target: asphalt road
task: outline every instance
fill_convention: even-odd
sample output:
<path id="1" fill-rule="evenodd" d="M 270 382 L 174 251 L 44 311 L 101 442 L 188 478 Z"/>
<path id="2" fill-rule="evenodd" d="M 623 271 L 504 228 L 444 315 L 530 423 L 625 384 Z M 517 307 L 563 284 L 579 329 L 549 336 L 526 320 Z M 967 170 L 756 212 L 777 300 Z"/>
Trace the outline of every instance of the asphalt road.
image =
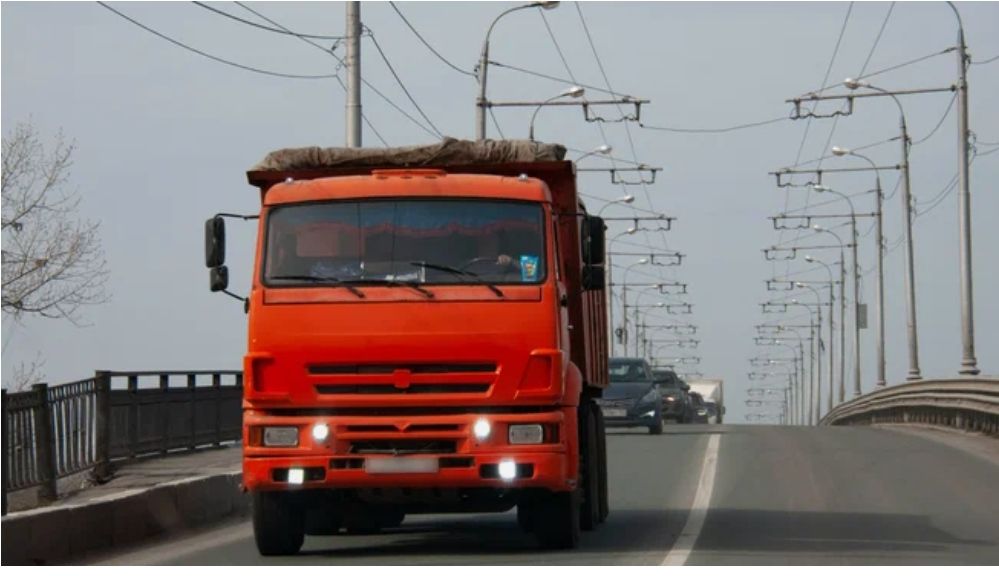
<path id="1" fill-rule="evenodd" d="M 786 428 L 755 426 L 687 426 L 671 426 L 659 437 L 635 431 L 612 431 L 608 442 L 612 511 L 607 523 L 594 532 L 584 533 L 579 550 L 553 553 L 538 550 L 534 538 L 518 531 L 515 514 L 411 516 L 396 530 L 376 536 L 308 537 L 302 553 L 295 557 L 263 558 L 256 553 L 249 521 L 234 522 L 182 538 L 103 558 L 109 564 L 225 565 L 256 564 L 588 564 L 879 564 L 999 564 L 999 441 L 936 433 L 918 433 L 866 428 Z"/>

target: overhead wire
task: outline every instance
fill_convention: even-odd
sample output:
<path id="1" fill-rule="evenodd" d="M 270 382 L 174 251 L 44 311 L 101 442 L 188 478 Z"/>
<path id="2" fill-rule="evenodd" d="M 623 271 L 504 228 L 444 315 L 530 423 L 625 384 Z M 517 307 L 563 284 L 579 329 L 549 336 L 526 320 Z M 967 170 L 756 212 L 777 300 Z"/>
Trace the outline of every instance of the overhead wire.
<path id="1" fill-rule="evenodd" d="M 332 51 L 325 48 L 319 45 L 307 38 L 305 38 L 250 7 L 238 0 L 236 0 L 235 4 L 273 25 L 291 32 L 294 36 L 320 50 L 334 58 L 341 66 L 345 66 L 345 62 Z M 430 129 L 414 118 L 369 82 L 361 76 L 361 82 L 392 107 L 401 114 L 423 130 L 436 137 L 436 134 Z M 346 92 L 346 87 L 340 79 L 341 86 Z M 370 121 L 365 119 L 370 128 Z M 364 118 L 363 112 L 361 117 Z"/>
<path id="2" fill-rule="evenodd" d="M 532 76 L 550 80 L 564 84 L 571 83 L 590 91 L 594 91 L 606 94 L 612 94 L 608 90 L 573 80 L 559 77 L 503 63 L 497 61 L 489 60 L 488 62 L 490 66 L 509 69 L 518 72 Z"/>
<path id="3" fill-rule="evenodd" d="M 421 35 L 400 10 L 395 1 L 390 1 L 389 4 L 406 25 L 427 49 L 431 51 L 435 56 L 449 67 L 462 74 L 475 78 L 477 74 L 463 69 L 455 65 L 445 58 Z"/>
<path id="4" fill-rule="evenodd" d="M 985 60 L 975 61 L 971 60 L 971 65 L 982 65 L 990 63 L 999 60 L 999 55 L 997 55 L 992 57 Z"/>
<path id="5" fill-rule="evenodd" d="M 136 20 L 103 2 L 98 0 L 99 5 L 138 27 L 152 34 L 177 46 L 214 61 L 247 71 L 277 77 L 295 79 L 326 79 L 339 78 L 337 74 L 308 75 L 284 73 L 245 65 L 213 55 L 188 45 L 166 35 Z"/>
<path id="6" fill-rule="evenodd" d="M 401 79 L 377 40 L 374 34 L 369 28 L 365 27 L 369 31 L 369 36 L 377 51 L 383 61 L 393 77 L 410 102 L 420 115 L 434 131 L 439 138 L 443 138 L 443 134 L 429 118 L 422 108 L 416 101 L 404 83 Z"/>
<path id="7" fill-rule="evenodd" d="M 327 40 L 344 40 L 344 36 L 321 35 L 301 33 L 294 33 L 287 30 L 265 26 L 256 22 L 250 21 L 211 6 L 199 1 L 194 1 L 193 4 L 197 6 L 217 14 L 249 26 L 275 33 L 286 35 L 296 35 L 312 39 Z"/>
<path id="8" fill-rule="evenodd" d="M 639 122 L 639 126 L 644 129 L 673 132 L 682 133 L 701 133 L 720 134 L 750 128 L 773 124 L 779 122 L 790 120 L 789 116 L 783 116 L 777 118 L 756 122 L 742 124 L 721 128 L 688 128 L 668 127 L 652 126 Z"/>

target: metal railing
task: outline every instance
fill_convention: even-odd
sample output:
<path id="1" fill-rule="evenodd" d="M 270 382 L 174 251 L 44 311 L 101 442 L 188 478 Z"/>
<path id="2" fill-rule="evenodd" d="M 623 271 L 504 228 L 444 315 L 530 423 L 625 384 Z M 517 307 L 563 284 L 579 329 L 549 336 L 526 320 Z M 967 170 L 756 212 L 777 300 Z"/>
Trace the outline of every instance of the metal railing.
<path id="1" fill-rule="evenodd" d="M 111 478 L 113 461 L 219 444 L 241 439 L 242 372 L 217 370 L 213 371 L 155 371 L 121 372 L 99 371 L 91 378 L 57 386 L 37 383 L 28 391 L 9 394 L 4 389 L 2 401 L 3 514 L 7 512 L 8 493 L 37 487 L 39 501 L 53 501 L 59 497 L 59 479 L 90 471 L 97 482 Z"/>
<path id="2" fill-rule="evenodd" d="M 916 424 L 940 426 L 981 433 L 999 437 L 999 378 L 963 378 L 957 379 L 919 381 L 886 388 L 859 397 L 836 407 L 821 420 L 822 425 Z"/>

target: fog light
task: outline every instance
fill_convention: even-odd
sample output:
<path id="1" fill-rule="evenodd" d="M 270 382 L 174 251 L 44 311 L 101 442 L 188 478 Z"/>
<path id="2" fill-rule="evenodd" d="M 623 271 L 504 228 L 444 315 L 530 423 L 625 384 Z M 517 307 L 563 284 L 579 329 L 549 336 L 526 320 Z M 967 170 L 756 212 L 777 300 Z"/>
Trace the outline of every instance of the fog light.
<path id="1" fill-rule="evenodd" d="M 269 447 L 294 447 L 298 445 L 298 427 L 265 427 L 263 435 L 263 445 Z"/>
<path id="2" fill-rule="evenodd" d="M 513 480 L 516 476 L 516 463 L 512 460 L 503 460 L 499 463 L 498 470 L 500 478 L 504 480 Z"/>
<path id="3" fill-rule="evenodd" d="M 476 439 L 482 441 L 487 439 L 491 433 L 491 424 L 484 418 L 480 418 L 475 423 L 473 427 L 473 433 Z"/>
<path id="4" fill-rule="evenodd" d="M 304 470 L 300 468 L 292 468 L 288 470 L 288 474 L 287 479 L 289 484 L 301 485 L 304 481 Z"/>
<path id="5" fill-rule="evenodd" d="M 329 426 L 323 423 L 319 423 L 314 425 L 312 429 L 312 436 L 315 441 L 319 442 L 323 442 L 328 438 L 329 434 Z"/>
<path id="6" fill-rule="evenodd" d="M 508 442 L 511 444 L 539 444 L 543 443 L 543 427 L 539 424 L 530 424 L 528 425 L 510 425 L 508 432 Z"/>

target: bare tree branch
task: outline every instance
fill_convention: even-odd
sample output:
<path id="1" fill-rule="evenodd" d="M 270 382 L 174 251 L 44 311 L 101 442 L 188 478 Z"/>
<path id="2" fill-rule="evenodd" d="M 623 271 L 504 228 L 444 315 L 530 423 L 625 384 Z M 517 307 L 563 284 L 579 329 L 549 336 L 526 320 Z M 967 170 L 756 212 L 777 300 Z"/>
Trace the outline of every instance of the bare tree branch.
<path id="1" fill-rule="evenodd" d="M 109 274 L 99 237 L 100 224 L 82 220 L 77 216 L 81 199 L 77 191 L 68 189 L 75 145 L 58 134 L 51 149 L 47 150 L 33 126 L 24 122 L 3 136 L 2 146 L 2 287 L 2 312 L 17 321 L 28 315 L 68 320 L 75 325 L 80 325 L 80 308 L 105 302 L 110 298 L 105 288 Z"/>

